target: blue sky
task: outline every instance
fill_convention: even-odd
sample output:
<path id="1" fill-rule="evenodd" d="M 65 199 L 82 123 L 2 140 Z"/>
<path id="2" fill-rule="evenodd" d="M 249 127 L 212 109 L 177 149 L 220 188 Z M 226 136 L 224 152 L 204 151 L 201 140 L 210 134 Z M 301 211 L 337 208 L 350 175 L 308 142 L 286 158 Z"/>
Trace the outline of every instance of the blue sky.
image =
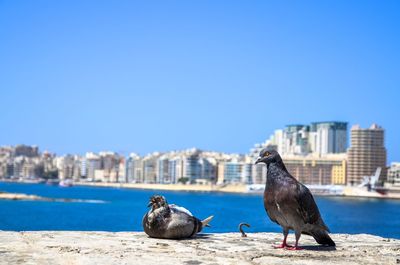
<path id="1" fill-rule="evenodd" d="M 292 123 L 308 123 L 314 121 L 339 120 L 366 127 L 375 122 L 386 128 L 386 144 L 390 161 L 400 160 L 400 124 L 399 120 L 400 73 L 400 1 L 88 1 L 0 1 L 0 81 L 1 99 L 0 124 L 0 145 L 35 144 L 59 154 L 106 150 L 112 150 L 125 153 L 136 152 L 143 154 L 157 150 L 162 151 L 195 147 L 210 150 L 245 153 L 254 143 L 263 141 L 276 129 Z"/>

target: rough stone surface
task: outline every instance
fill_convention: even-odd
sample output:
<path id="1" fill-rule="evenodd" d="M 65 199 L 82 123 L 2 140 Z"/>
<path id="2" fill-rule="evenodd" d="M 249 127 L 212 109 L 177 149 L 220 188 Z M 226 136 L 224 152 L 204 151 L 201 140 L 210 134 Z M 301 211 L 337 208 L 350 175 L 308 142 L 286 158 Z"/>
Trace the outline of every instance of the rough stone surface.
<path id="1" fill-rule="evenodd" d="M 52 231 L 30 232 L 9 232 L 1 231 L 0 236 L 0 264 L 142 264 L 181 264 L 190 265 L 223 264 L 312 264 L 400 264 L 400 240 L 380 238 L 380 237 L 362 234 L 357 235 L 333 234 L 332 237 L 337 244 L 336 248 L 326 248 L 317 246 L 311 237 L 303 236 L 301 242 L 305 250 L 297 251 L 275 249 L 271 246 L 281 242 L 281 235 L 274 233 L 251 233 L 245 238 L 241 237 L 239 233 L 204 234 L 190 240 L 163 240 L 148 238 L 144 233 L 130 232 L 56 232 Z M 289 238 L 289 242 L 293 241 L 293 235 Z"/>

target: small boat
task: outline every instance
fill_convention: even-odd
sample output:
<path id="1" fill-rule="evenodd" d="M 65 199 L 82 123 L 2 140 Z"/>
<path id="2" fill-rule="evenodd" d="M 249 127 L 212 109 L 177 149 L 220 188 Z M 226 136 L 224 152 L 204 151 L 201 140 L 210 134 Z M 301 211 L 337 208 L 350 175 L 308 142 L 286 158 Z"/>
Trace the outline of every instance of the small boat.
<path id="1" fill-rule="evenodd" d="M 247 192 L 261 193 L 264 192 L 265 186 L 266 185 L 260 184 L 250 184 L 246 186 Z"/>
<path id="2" fill-rule="evenodd" d="M 63 180 L 59 182 L 59 186 L 62 187 L 69 187 L 73 186 L 73 183 L 71 179 L 65 179 L 67 180 Z"/>
<path id="3" fill-rule="evenodd" d="M 46 185 L 50 185 L 54 186 L 59 184 L 59 181 L 55 179 L 49 179 L 46 181 Z"/>
<path id="4" fill-rule="evenodd" d="M 45 184 L 46 182 L 46 180 L 44 179 L 40 179 L 36 182 L 39 184 Z"/>

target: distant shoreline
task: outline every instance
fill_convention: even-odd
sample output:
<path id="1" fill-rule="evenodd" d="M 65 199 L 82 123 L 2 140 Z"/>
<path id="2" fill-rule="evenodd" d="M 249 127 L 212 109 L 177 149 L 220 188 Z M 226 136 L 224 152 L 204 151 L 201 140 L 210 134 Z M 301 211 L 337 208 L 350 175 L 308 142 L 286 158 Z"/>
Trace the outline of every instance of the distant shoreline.
<path id="1" fill-rule="evenodd" d="M 216 192 L 240 194 L 262 194 L 263 190 L 249 191 L 247 185 L 243 184 L 214 185 L 208 184 L 200 185 L 202 184 L 156 184 L 134 183 L 115 183 L 93 182 L 74 182 L 75 186 L 97 187 L 112 188 L 121 188 L 143 190 L 152 190 L 184 192 Z M 400 200 L 400 192 L 383 195 L 376 192 L 369 192 L 361 188 L 345 186 L 343 194 L 331 194 L 312 192 L 314 196 L 333 197 L 361 198 L 380 199 L 389 199 Z M 32 181 L 24 181 L 6 180 L 2 179 L 0 182 L 21 183 L 28 183 L 35 184 L 38 182 Z"/>
<path id="2" fill-rule="evenodd" d="M 213 192 L 236 193 L 260 193 L 258 192 L 251 192 L 247 191 L 247 186 L 244 184 L 239 184 L 219 185 L 215 185 L 187 184 L 189 185 L 181 184 L 157 184 L 135 183 L 115 183 L 93 182 L 83 182 L 74 182 L 73 185 L 78 186 L 116 188 L 139 189 L 152 190 L 175 191 L 200 192 Z M 0 179 L 0 182 L 9 183 L 16 183 L 35 184 L 39 184 L 35 181 L 23 180 L 25 181 Z"/>
<path id="3" fill-rule="evenodd" d="M 197 184 L 196 185 L 174 184 L 156 184 L 134 183 L 113 183 L 91 182 L 74 182 L 74 185 L 81 186 L 107 187 L 120 188 L 152 190 L 175 191 L 198 192 L 213 192 L 236 193 L 253 193 L 247 191 L 246 185 L 242 184 L 235 184 L 222 186 L 209 184 L 205 185 L 201 185 Z"/>
<path id="4" fill-rule="evenodd" d="M 81 182 L 77 182 L 73 184 L 78 186 L 99 187 L 103 187 L 122 188 L 148 190 L 176 191 L 197 192 L 221 192 L 225 193 L 246 194 L 262 194 L 264 190 L 258 191 L 248 191 L 246 184 L 232 184 L 224 186 L 212 185 L 198 185 L 170 184 L 154 184 L 132 183 L 103 183 L 99 182 L 95 183 Z M 398 194 L 382 195 L 378 193 L 372 193 L 356 188 L 346 187 L 344 190 L 344 194 L 322 194 L 313 192 L 313 196 L 334 197 L 358 198 L 381 199 L 389 199 L 400 200 L 400 193 Z"/>

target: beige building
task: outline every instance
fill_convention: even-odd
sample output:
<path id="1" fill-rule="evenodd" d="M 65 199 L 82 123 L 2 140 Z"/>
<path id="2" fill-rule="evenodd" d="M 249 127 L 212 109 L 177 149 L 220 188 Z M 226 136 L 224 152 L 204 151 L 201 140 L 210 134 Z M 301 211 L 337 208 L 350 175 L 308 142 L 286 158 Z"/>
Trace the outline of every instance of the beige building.
<path id="1" fill-rule="evenodd" d="M 94 172 L 93 176 L 93 180 L 96 182 L 104 182 L 105 180 L 105 173 L 103 169 L 95 169 Z"/>
<path id="2" fill-rule="evenodd" d="M 394 186 L 400 187 L 400 162 L 392 162 L 388 172 L 388 183 L 392 184 Z"/>
<path id="3" fill-rule="evenodd" d="M 375 174 L 377 168 L 381 167 L 382 170 L 380 180 L 386 180 L 386 150 L 384 144 L 384 129 L 374 123 L 369 129 L 363 129 L 356 125 L 351 128 L 351 145 L 348 151 L 348 158 L 347 181 L 348 184 L 359 184 L 362 180 L 364 176 L 371 176 Z"/>
<path id="4" fill-rule="evenodd" d="M 149 154 L 143 158 L 142 162 L 143 170 L 143 177 L 144 183 L 157 183 L 158 167 L 158 159 L 162 154 L 157 152 L 153 152 L 155 153 Z"/>
<path id="5" fill-rule="evenodd" d="M 332 154 L 321 157 L 317 156 L 284 156 L 283 159 L 287 169 L 297 180 L 305 184 L 310 185 L 342 185 L 346 183 L 346 153 L 342 154 Z"/>

